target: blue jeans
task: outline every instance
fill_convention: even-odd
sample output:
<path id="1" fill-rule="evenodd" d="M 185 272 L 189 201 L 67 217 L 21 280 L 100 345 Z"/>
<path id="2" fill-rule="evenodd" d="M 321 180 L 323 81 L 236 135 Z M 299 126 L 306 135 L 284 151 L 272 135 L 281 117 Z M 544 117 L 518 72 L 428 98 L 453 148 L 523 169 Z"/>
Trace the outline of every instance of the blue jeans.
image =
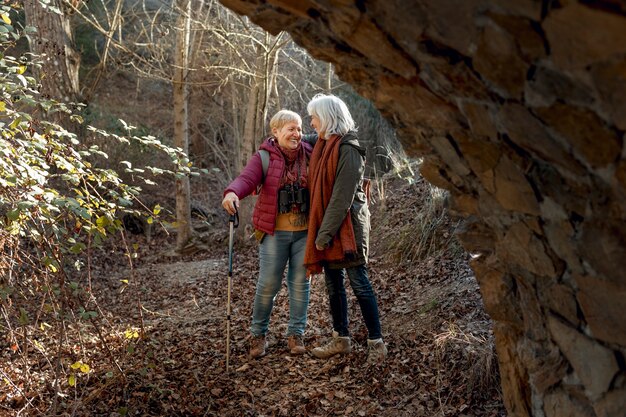
<path id="1" fill-rule="evenodd" d="M 287 284 L 289 296 L 289 317 L 287 335 L 303 335 L 306 326 L 310 287 L 310 281 L 306 275 L 306 269 L 303 264 L 307 234 L 307 230 L 295 232 L 285 231 L 276 231 L 274 236 L 267 234 L 260 245 L 259 250 L 260 268 L 253 308 L 253 315 L 251 327 L 251 333 L 256 336 L 267 334 L 271 314 L 275 298 L 281 288 L 283 273 L 288 263 Z"/>
<path id="2" fill-rule="evenodd" d="M 368 330 L 368 339 L 377 339 L 382 337 L 379 314 L 376 297 L 369 280 L 367 266 L 365 264 L 355 267 L 343 269 L 334 269 L 324 268 L 326 288 L 329 296 L 330 308 L 333 321 L 333 329 L 341 336 L 349 336 L 348 319 L 348 310 L 345 286 L 344 283 L 346 270 L 350 281 L 350 285 L 358 301 L 365 324 Z"/>

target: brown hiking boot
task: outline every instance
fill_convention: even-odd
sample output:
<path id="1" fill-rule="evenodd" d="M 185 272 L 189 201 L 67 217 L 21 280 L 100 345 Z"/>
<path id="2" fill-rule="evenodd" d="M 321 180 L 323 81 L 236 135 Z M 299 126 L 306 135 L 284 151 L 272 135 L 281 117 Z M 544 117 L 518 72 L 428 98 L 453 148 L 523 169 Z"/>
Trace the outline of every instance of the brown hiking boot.
<path id="1" fill-rule="evenodd" d="M 303 338 L 301 335 L 290 335 L 288 338 L 288 348 L 291 355 L 300 355 L 306 353 L 306 349 L 304 345 Z"/>
<path id="2" fill-rule="evenodd" d="M 337 354 L 350 353 L 351 349 L 350 338 L 348 337 L 340 337 L 336 331 L 333 331 L 333 337 L 327 344 L 313 349 L 311 352 L 315 357 L 322 359 L 326 359 L 331 357 Z"/>
<path id="3" fill-rule="evenodd" d="M 250 343 L 250 347 L 249 356 L 252 358 L 258 358 L 264 356 L 266 353 L 266 349 L 268 345 L 265 335 L 258 336 L 253 336 Z"/>
<path id="4" fill-rule="evenodd" d="M 368 354 L 367 363 L 371 365 L 381 364 L 385 359 L 388 353 L 387 348 L 384 343 L 382 338 L 378 338 L 380 339 L 368 340 Z"/>

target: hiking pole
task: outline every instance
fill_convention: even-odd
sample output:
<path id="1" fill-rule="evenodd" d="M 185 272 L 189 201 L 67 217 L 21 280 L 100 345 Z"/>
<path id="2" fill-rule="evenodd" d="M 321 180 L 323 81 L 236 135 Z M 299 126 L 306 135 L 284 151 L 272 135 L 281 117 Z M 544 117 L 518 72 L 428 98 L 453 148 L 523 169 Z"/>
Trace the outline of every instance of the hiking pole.
<path id="1" fill-rule="evenodd" d="M 235 214 L 231 215 L 229 219 L 229 247 L 228 270 L 227 297 L 227 329 L 226 352 L 226 370 L 228 373 L 229 369 L 230 343 L 231 306 L 231 290 L 233 266 L 233 256 L 234 234 L 234 228 L 238 227 L 239 223 L 239 216 L 236 206 L 235 209 Z"/>

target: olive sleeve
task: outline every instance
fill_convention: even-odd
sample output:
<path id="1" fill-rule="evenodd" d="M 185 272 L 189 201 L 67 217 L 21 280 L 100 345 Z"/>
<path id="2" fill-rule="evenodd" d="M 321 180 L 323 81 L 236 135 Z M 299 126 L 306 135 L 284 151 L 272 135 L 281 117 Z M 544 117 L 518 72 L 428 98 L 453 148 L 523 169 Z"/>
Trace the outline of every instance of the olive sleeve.
<path id="1" fill-rule="evenodd" d="M 332 239 L 338 231 L 352 204 L 358 186 L 364 171 L 364 159 L 358 149 L 348 144 L 341 145 L 339 158 L 334 185 L 329 203 L 325 211 L 321 225 L 318 231 L 315 243 L 320 246 L 326 248 L 330 243 Z"/>

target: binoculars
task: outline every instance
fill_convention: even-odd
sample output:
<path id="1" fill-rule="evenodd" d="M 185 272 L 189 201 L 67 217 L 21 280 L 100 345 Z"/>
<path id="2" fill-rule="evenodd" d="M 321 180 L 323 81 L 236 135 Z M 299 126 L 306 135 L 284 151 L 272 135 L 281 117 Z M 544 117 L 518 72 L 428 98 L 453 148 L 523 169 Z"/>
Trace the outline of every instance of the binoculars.
<path id="1" fill-rule="evenodd" d="M 303 188 L 296 184 L 288 184 L 279 190 L 278 199 L 279 213 L 286 213 L 291 211 L 295 207 L 300 213 L 304 213 L 308 211 L 309 203 L 309 193 L 307 188 Z"/>

